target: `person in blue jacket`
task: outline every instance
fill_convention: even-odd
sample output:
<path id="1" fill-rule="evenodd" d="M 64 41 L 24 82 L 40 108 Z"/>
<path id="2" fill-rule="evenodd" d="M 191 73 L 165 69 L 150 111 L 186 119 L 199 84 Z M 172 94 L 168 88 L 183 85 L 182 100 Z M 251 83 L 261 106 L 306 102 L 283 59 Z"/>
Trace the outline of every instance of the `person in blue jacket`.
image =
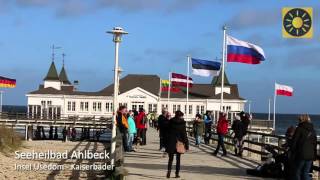
<path id="1" fill-rule="evenodd" d="M 128 127 L 129 125 L 128 132 L 128 148 L 129 152 L 132 151 L 134 151 L 133 147 L 133 143 L 135 135 L 137 132 L 137 131 L 134 119 L 134 113 L 131 111 L 129 111 L 128 116 Z"/>
<path id="2" fill-rule="evenodd" d="M 204 138 L 205 144 L 209 144 L 212 134 L 212 126 L 213 122 L 211 114 L 211 111 L 206 111 L 206 114 L 204 115 L 205 131 L 205 136 Z"/>

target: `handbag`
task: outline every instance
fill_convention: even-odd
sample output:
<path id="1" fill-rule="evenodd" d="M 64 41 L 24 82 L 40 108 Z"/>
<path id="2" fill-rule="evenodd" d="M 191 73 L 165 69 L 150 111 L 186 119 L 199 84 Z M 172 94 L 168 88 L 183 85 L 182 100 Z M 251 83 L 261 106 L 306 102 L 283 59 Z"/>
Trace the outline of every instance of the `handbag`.
<path id="1" fill-rule="evenodd" d="M 177 153 L 184 154 L 186 151 L 184 143 L 182 143 L 182 142 L 178 140 L 176 144 L 176 147 Z"/>

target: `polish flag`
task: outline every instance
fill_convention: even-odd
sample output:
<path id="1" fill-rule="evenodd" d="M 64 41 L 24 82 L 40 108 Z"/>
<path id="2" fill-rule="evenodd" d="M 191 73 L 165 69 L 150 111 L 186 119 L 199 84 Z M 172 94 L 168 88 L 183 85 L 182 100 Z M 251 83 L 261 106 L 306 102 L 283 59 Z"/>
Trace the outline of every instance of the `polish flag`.
<path id="1" fill-rule="evenodd" d="M 289 86 L 285 85 L 277 84 L 275 84 L 276 95 L 287 96 L 293 96 L 293 88 Z"/>
<path id="2" fill-rule="evenodd" d="M 182 74 L 172 73 L 171 78 L 172 87 L 173 86 L 180 86 L 187 87 L 187 83 L 189 86 L 190 87 L 192 87 L 193 81 L 191 77 L 188 78 L 188 77 Z"/>

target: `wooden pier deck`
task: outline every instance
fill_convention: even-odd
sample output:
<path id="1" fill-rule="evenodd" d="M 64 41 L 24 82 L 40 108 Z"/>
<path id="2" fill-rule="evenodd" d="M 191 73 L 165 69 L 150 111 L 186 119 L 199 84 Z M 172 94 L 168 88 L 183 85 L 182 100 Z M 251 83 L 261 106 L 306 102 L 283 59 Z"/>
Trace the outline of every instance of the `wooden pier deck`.
<path id="1" fill-rule="evenodd" d="M 248 160 L 236 157 L 230 154 L 226 157 L 216 157 L 211 154 L 215 148 L 203 145 L 199 148 L 194 146 L 194 142 L 193 139 L 189 139 L 191 147 L 190 150 L 186 154 L 182 155 L 181 162 L 181 170 L 180 175 L 182 180 L 195 180 L 193 179 L 210 180 L 216 179 L 223 180 L 244 180 L 242 179 L 259 180 L 263 178 L 261 178 L 246 176 L 246 168 L 253 168 L 257 166 L 257 164 Z M 131 180 L 166 179 L 166 173 L 168 158 L 163 156 L 163 153 L 159 151 L 159 140 L 157 131 L 149 127 L 147 134 L 147 146 L 140 146 L 138 152 L 125 153 L 125 167 L 129 172 L 129 176 L 125 179 Z M 174 175 L 175 163 L 174 161 L 173 167 L 172 178 Z"/>

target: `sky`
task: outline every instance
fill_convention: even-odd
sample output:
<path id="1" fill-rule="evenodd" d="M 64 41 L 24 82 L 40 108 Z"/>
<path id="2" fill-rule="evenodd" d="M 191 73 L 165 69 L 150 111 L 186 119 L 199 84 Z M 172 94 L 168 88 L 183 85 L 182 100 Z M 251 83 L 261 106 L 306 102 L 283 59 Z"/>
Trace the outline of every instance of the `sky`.
<path id="1" fill-rule="evenodd" d="M 114 45 L 111 35 L 105 32 L 116 26 L 122 26 L 129 34 L 123 37 L 123 41 L 120 46 L 120 66 L 124 70 L 122 77 L 128 74 L 157 74 L 163 79 L 168 79 L 168 72 L 187 73 L 187 55 L 197 58 L 212 60 L 221 59 L 223 38 L 222 25 L 228 25 L 227 34 L 258 45 L 264 49 L 266 56 L 266 61 L 259 65 L 249 65 L 237 63 L 227 63 L 226 70 L 228 77 L 231 82 L 239 85 L 240 95 L 252 102 L 252 112 L 268 112 L 268 99 L 273 97 L 275 82 L 293 86 L 295 91 L 293 97 L 277 97 L 277 112 L 284 113 L 301 113 L 320 114 L 320 98 L 319 94 L 320 84 L 320 32 L 319 28 L 320 14 L 320 0 L 270 0 L 266 1 L 254 0 L 83 0 L 0 0 L 0 76 L 4 76 L 17 79 L 17 87 L 13 89 L 2 89 L 4 93 L 3 103 L 9 105 L 27 105 L 27 100 L 25 94 L 36 89 L 42 83 L 51 62 L 51 51 L 50 47 L 54 44 L 63 48 L 56 51 L 55 62 L 59 72 L 62 65 L 62 53 L 66 53 L 65 66 L 70 80 L 79 80 L 79 89 L 85 91 L 98 91 L 113 81 L 114 52 Z M 282 37 L 281 27 L 282 27 L 281 11 L 283 7 L 313 7 L 314 34 L 312 39 L 286 39 Z M 210 83 L 212 78 L 192 76 L 196 83 Z"/>

